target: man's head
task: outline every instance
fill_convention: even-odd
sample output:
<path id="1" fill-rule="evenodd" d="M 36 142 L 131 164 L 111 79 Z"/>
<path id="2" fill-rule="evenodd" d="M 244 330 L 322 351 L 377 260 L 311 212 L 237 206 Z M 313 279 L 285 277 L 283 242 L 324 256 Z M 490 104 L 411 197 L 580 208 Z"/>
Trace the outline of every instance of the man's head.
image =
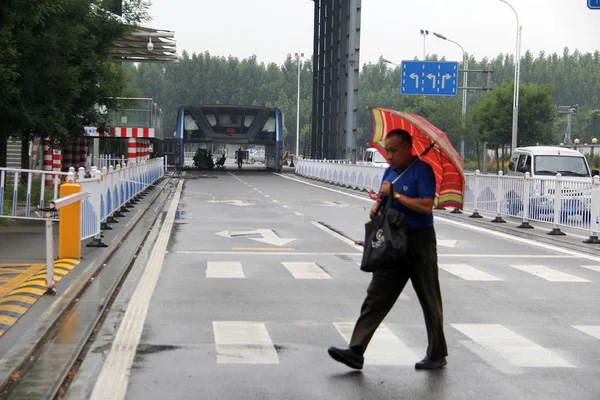
<path id="1" fill-rule="evenodd" d="M 408 132 L 400 129 L 389 131 L 385 138 L 385 146 L 387 154 L 387 158 L 393 168 L 400 169 L 409 164 L 412 158 L 412 138 Z"/>

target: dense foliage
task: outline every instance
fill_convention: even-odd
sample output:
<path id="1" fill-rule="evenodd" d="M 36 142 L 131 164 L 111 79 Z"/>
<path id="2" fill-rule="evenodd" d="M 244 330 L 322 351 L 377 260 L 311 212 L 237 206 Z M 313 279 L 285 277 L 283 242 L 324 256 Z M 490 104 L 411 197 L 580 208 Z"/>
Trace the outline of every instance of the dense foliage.
<path id="1" fill-rule="evenodd" d="M 162 73 L 162 66 L 147 64 L 132 69 L 133 79 L 132 83 L 143 95 L 155 98 L 165 111 L 165 132 L 174 132 L 176 108 L 181 104 L 210 103 L 251 104 L 275 106 L 281 108 L 285 115 L 286 147 L 292 149 L 295 141 L 296 121 L 297 61 L 289 55 L 282 65 L 259 63 L 256 56 L 241 60 L 234 57 L 227 58 L 204 53 L 190 55 L 184 51 L 179 64 L 167 65 Z M 360 74 L 359 89 L 358 144 L 363 147 L 367 145 L 371 124 L 366 106 L 373 105 L 414 112 L 422 115 L 447 132 L 456 146 L 462 133 L 467 141 L 467 152 L 475 152 L 478 142 L 487 141 L 491 145 L 510 144 L 514 69 L 514 57 L 506 55 L 500 55 L 492 60 L 468 59 L 469 70 L 484 70 L 490 64 L 493 71 L 492 79 L 494 91 L 469 90 L 465 129 L 461 126 L 461 96 L 437 98 L 417 96 L 403 96 L 399 94 L 400 69 L 382 61 L 365 64 Z M 555 143 L 562 141 L 566 127 L 566 116 L 555 113 L 556 105 L 579 105 L 579 111 L 573 120 L 572 135 L 586 141 L 600 134 L 600 52 L 583 54 L 565 49 L 562 55 L 541 53 L 535 58 L 529 51 L 522 57 L 519 123 L 519 145 Z M 301 67 L 300 125 L 303 136 L 310 132 L 312 95 L 312 62 L 304 60 Z M 486 74 L 472 72 L 469 76 L 469 87 L 485 87 Z"/>
<path id="2" fill-rule="evenodd" d="M 101 1 L 97 3 L 86 0 L 4 0 L 0 7 L 0 141 L 4 141 L 9 135 L 26 140 L 33 136 L 49 137 L 57 142 L 80 135 L 82 126 L 100 124 L 96 105 L 115 106 L 108 97 L 119 95 L 127 85 L 123 68 L 108 60 L 108 53 L 115 40 L 124 35 L 130 23 L 141 22 L 140 18 L 147 16 L 147 4 L 140 0 L 124 1 L 122 18 L 106 11 Z"/>

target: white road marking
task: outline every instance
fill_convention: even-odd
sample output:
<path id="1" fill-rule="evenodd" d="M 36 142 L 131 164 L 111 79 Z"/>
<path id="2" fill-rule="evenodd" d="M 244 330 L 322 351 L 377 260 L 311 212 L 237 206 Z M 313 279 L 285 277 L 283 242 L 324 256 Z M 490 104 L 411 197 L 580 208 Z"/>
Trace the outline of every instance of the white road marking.
<path id="1" fill-rule="evenodd" d="M 600 325 L 572 325 L 572 327 L 578 330 L 594 337 L 600 339 Z"/>
<path id="2" fill-rule="evenodd" d="M 241 262 L 217 261 L 208 261 L 207 263 L 206 278 L 245 278 L 243 271 Z"/>
<path id="3" fill-rule="evenodd" d="M 184 179 L 180 179 L 167 213 L 142 276 L 134 293 L 129 303 L 110 350 L 103 365 L 90 398 L 94 400 L 101 399 L 125 399 L 130 373 L 142 332 L 151 298 L 162 269 L 166 249 L 173 226 L 182 190 Z"/>
<path id="4" fill-rule="evenodd" d="M 279 364 L 279 360 L 277 352 L 274 346 L 264 323 L 248 321 L 213 321 L 213 329 L 215 338 L 217 355 L 217 363 L 222 364 Z"/>
<path id="5" fill-rule="evenodd" d="M 265 197 L 269 198 L 272 196 L 268 195 L 264 195 Z"/>
<path id="6" fill-rule="evenodd" d="M 286 205 L 282 205 L 282 207 L 288 209 L 286 208 L 290 208 L 290 206 Z"/>
<path id="7" fill-rule="evenodd" d="M 461 332 L 486 349 L 495 353 L 508 361 L 514 366 L 520 367 L 561 368 L 569 368 L 573 367 L 571 364 L 539 345 L 499 324 L 451 324 L 451 326 Z"/>
<path id="8" fill-rule="evenodd" d="M 312 224 L 318 228 L 347 244 L 355 249 L 360 251 L 362 254 L 363 248 L 363 247 L 355 244 L 354 241 L 351 240 L 326 227 L 319 223 L 313 221 Z"/>
<path id="9" fill-rule="evenodd" d="M 585 268 L 598 272 L 600 272 L 600 265 L 581 265 L 581 267 Z"/>
<path id="10" fill-rule="evenodd" d="M 302 213 L 298 212 L 294 212 L 294 214 L 298 216 L 302 216 Z M 284 207 L 289 208 L 289 205 L 288 207 L 284 206 Z"/>
<path id="11" fill-rule="evenodd" d="M 440 268 L 467 281 L 501 281 L 503 280 L 485 272 L 484 272 L 465 264 L 439 264 L 439 268 Z"/>
<path id="12" fill-rule="evenodd" d="M 457 240 L 437 240 L 437 245 L 441 247 L 445 247 L 454 248 L 457 242 Z"/>
<path id="13" fill-rule="evenodd" d="M 510 266 L 517 269 L 539 277 L 549 281 L 556 282 L 591 282 L 589 280 L 568 274 L 549 268 L 545 267 L 541 265 L 515 265 L 511 264 Z"/>
<path id="14" fill-rule="evenodd" d="M 282 263 L 294 277 L 296 279 L 331 279 L 331 276 L 315 263 L 313 262 L 282 262 Z"/>
<path id="15" fill-rule="evenodd" d="M 387 328 L 386 324 L 381 324 L 377 329 L 364 355 L 366 363 L 377 365 L 412 365 L 418 360 L 418 356 Z M 351 322 L 335 322 L 334 325 L 343 338 L 349 343 L 355 323 Z"/>

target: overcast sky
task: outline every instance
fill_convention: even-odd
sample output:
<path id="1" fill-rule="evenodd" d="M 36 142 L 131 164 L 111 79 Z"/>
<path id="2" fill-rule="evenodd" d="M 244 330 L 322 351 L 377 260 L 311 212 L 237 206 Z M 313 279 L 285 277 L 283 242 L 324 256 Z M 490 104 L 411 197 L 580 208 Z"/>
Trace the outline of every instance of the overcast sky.
<path id="1" fill-rule="evenodd" d="M 423 56 L 423 37 L 420 33 L 421 28 L 431 31 L 425 40 L 427 54 L 437 54 L 451 60 L 462 60 L 462 51 L 454 44 L 434 37 L 431 33 L 438 32 L 461 44 L 465 51 L 480 59 L 485 56 L 494 57 L 501 53 L 514 54 L 516 45 L 516 18 L 510 7 L 499 0 L 362 0 L 360 51 L 360 63 L 377 62 L 379 57 L 383 56 L 397 63 Z M 145 25 L 155 28 L 174 31 L 179 55 L 185 48 L 189 53 L 209 51 L 212 55 L 233 56 L 243 59 L 255 54 L 260 62 L 282 64 L 288 54 L 304 52 L 306 57 L 312 55 L 314 2 L 310 0 L 153 0 L 150 12 L 153 20 Z M 508 0 L 517 12 L 523 29 L 521 54 L 530 49 L 536 57 L 540 51 L 561 53 L 565 45 L 573 52 L 576 48 L 585 53 L 600 50 L 600 10 L 587 9 L 587 0 Z"/>

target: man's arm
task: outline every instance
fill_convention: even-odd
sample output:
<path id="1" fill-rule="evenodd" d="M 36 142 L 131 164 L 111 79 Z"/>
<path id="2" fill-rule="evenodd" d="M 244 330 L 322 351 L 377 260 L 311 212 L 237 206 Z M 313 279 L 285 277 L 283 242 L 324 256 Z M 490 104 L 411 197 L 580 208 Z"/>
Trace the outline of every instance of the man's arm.
<path id="1" fill-rule="evenodd" d="M 434 199 L 426 198 L 411 198 L 407 196 L 398 193 L 394 193 L 394 197 L 399 203 L 402 206 L 418 213 L 427 215 L 431 213 L 433 209 L 434 203 Z"/>

